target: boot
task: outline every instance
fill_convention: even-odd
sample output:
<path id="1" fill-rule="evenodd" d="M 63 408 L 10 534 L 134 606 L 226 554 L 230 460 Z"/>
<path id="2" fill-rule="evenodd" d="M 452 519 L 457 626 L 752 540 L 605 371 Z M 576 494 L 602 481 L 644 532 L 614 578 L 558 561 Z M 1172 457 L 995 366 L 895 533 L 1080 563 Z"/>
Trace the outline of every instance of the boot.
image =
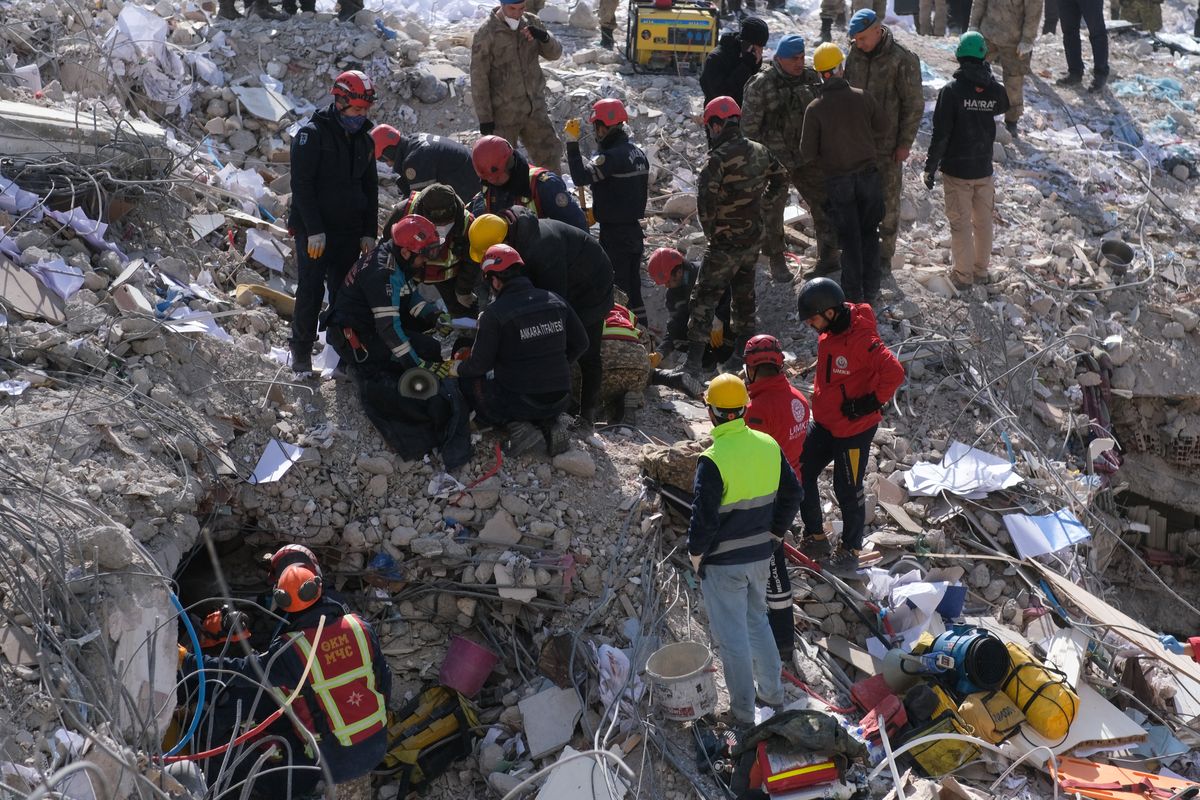
<path id="1" fill-rule="evenodd" d="M 600 47 L 604 49 L 612 50 L 614 46 L 614 30 L 611 28 L 603 27 L 601 30 L 601 34 Z"/>
<path id="2" fill-rule="evenodd" d="M 803 276 L 807 279 L 835 274 L 840 271 L 840 260 L 837 250 L 828 244 L 818 243 L 818 262 Z"/>
<path id="3" fill-rule="evenodd" d="M 733 352 L 726 361 L 722 363 L 721 371 L 727 373 L 738 373 L 742 368 L 744 364 L 744 350 L 749 338 L 748 336 L 738 336 L 735 340 Z"/>
<path id="4" fill-rule="evenodd" d="M 293 347 L 291 363 L 293 374 L 298 378 L 303 378 L 310 377 L 313 373 L 311 350 L 311 345 L 301 348 Z"/>
<path id="5" fill-rule="evenodd" d="M 702 376 L 704 370 L 703 365 L 703 357 L 706 347 L 706 343 L 702 342 L 689 342 L 686 360 L 682 368 L 686 372 L 694 377 L 698 378 Z"/>
<path id="6" fill-rule="evenodd" d="M 542 430 L 532 423 L 524 421 L 519 421 L 507 425 L 507 438 L 503 446 L 505 454 L 511 456 L 517 456 L 530 452 L 538 445 L 544 443 L 546 438 Z"/>
<path id="7" fill-rule="evenodd" d="M 582 407 L 575 421 L 575 427 L 585 432 L 591 432 L 595 425 L 597 412 L 595 407 Z"/>
<path id="8" fill-rule="evenodd" d="M 236 8 L 234 0 L 219 0 L 218 7 L 218 17 L 222 19 L 231 20 L 241 18 L 241 15 Z"/>
<path id="9" fill-rule="evenodd" d="M 819 42 L 824 43 L 832 42 L 832 28 L 833 20 L 829 18 L 822 18 L 821 23 L 821 29 L 819 37 Z"/>
<path id="10" fill-rule="evenodd" d="M 252 15 L 264 20 L 281 21 L 288 19 L 289 15 L 272 7 L 269 0 L 255 0 L 247 12 L 248 17 Z"/>
<path id="11" fill-rule="evenodd" d="M 282 12 L 290 16 L 295 15 L 298 11 L 296 0 L 282 0 L 281 7 Z"/>
<path id="12" fill-rule="evenodd" d="M 356 14 L 364 9 L 361 0 L 339 0 L 339 9 L 337 17 L 340 22 L 348 22 L 352 21 Z"/>
<path id="13" fill-rule="evenodd" d="M 623 395 L 623 408 L 621 417 L 621 421 L 626 425 L 635 426 L 637 423 L 637 415 L 641 405 L 641 393 L 628 392 Z"/>
<path id="14" fill-rule="evenodd" d="M 773 280 L 779 283 L 789 283 L 793 280 L 793 276 L 787 264 L 786 256 L 782 253 L 769 255 L 769 261 L 770 273 Z"/>
<path id="15" fill-rule="evenodd" d="M 569 433 L 566 427 L 556 419 L 544 429 L 547 451 L 551 457 L 558 455 L 567 451 L 570 446 Z"/>

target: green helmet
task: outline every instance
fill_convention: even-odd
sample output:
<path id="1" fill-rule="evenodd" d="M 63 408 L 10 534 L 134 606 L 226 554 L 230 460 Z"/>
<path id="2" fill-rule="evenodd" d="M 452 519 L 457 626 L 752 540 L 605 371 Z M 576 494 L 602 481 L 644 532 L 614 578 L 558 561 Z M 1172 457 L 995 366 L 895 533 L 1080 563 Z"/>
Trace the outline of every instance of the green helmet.
<path id="1" fill-rule="evenodd" d="M 959 40 L 955 53 L 956 58 L 974 58 L 983 60 L 987 53 L 987 45 L 983 35 L 976 31 L 969 31 L 962 34 Z"/>

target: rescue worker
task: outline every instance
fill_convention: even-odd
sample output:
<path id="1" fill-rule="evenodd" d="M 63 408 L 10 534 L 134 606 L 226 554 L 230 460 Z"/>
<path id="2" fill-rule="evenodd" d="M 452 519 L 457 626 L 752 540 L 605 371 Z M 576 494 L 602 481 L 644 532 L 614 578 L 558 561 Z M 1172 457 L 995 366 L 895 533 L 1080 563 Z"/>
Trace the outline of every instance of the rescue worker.
<path id="1" fill-rule="evenodd" d="M 749 428 L 744 418 L 749 398 L 744 382 L 734 374 L 721 374 L 711 381 L 704 398 L 713 428 L 713 443 L 697 460 L 691 516 L 687 537 L 688 556 L 701 583 L 701 593 L 709 621 L 709 632 L 721 658 L 734 723 L 745 726 L 755 725 L 755 695 L 766 705 L 777 707 L 784 701 L 780 658 L 767 616 L 766 598 L 773 553 L 793 522 L 803 494 L 798 481 L 776 441 L 766 434 Z"/>
<path id="2" fill-rule="evenodd" d="M 885 125 L 881 109 L 868 94 L 849 85 L 844 76 L 843 54 L 835 44 L 827 43 L 818 47 L 812 62 L 823 80 L 820 96 L 808 107 L 804 121 L 801 146 L 802 164 L 822 164 L 826 178 L 827 211 L 837 231 L 840 247 L 841 284 L 854 302 L 875 302 L 882 280 L 878 226 L 885 211 L 877 157 Z"/>
<path id="3" fill-rule="evenodd" d="M 909 156 L 924 110 L 919 58 L 896 41 L 890 29 L 880 23 L 881 17 L 869 9 L 862 9 L 852 17 L 848 30 L 854 46 L 845 61 L 845 78 L 852 87 L 861 89 L 873 98 L 882 111 L 884 124 L 882 148 L 878 155 L 878 164 L 884 199 L 884 212 L 880 227 L 880 259 L 882 273 L 890 274 L 896 248 L 900 203 L 903 186 L 903 166 Z"/>
<path id="4" fill-rule="evenodd" d="M 732 97 L 736 103 L 741 104 L 745 86 L 749 79 L 758 72 L 762 62 L 763 49 L 767 43 L 769 36 L 768 25 L 758 17 L 750 17 L 743 20 L 738 33 L 728 32 L 720 37 L 717 48 L 707 55 L 699 79 L 706 105 L 719 96 Z"/>
<path id="5" fill-rule="evenodd" d="M 607 411 L 607 420 L 633 426 L 637 424 L 637 413 L 643 404 L 643 394 L 653 374 L 643 332 L 637 326 L 638 319 L 629 308 L 618 302 L 613 305 L 604 322 L 601 351 L 602 371 L 599 406 Z"/>
<path id="6" fill-rule="evenodd" d="M 799 318 L 818 333 L 817 365 L 812 398 L 812 418 L 800 457 L 804 496 L 800 511 L 804 529 L 801 551 L 837 576 L 853 576 L 858 570 L 858 552 L 862 547 L 866 512 L 863 485 L 873 437 L 882 417 L 880 411 L 903 382 L 906 373 L 898 360 L 878 336 L 875 316 L 869 304 L 847 303 L 839 285 L 828 278 L 816 278 L 803 285 L 798 297 Z M 817 478 L 831 462 L 834 466 L 833 488 L 842 516 L 842 535 L 838 552 L 832 556 L 823 525 Z"/>
<path id="7" fill-rule="evenodd" d="M 494 298 L 480 316 L 477 336 L 468 358 L 459 365 L 457 373 L 463 385 L 463 391 L 477 418 L 488 424 L 509 426 L 506 448 L 510 455 L 524 454 L 543 442 L 551 456 L 564 452 L 569 445 L 567 431 L 558 421 L 558 415 L 567 409 L 571 395 L 570 367 L 590 346 L 583 324 L 567 302 L 556 293 L 535 287 L 526 274 L 521 256 L 511 247 L 501 244 L 489 247 L 482 260 L 483 277 Z"/>
<path id="8" fill-rule="evenodd" d="M 790 383 L 783 371 L 784 355 L 779 340 L 768 334 L 759 334 L 748 340 L 745 351 L 746 383 L 750 398 L 745 415 L 748 428 L 768 434 L 779 444 L 785 459 L 798 479 L 800 475 L 800 456 L 810 420 L 810 405 L 804 394 Z M 775 547 L 767 589 L 768 620 L 782 660 L 791 665 L 795 641 L 795 622 L 793 614 L 793 595 L 787 569 L 788 563 L 782 540 Z"/>
<path id="9" fill-rule="evenodd" d="M 1024 109 L 1023 90 L 1025 76 L 1031 74 L 1031 63 L 1033 48 L 1042 20 L 1044 0 L 974 0 L 970 16 L 969 31 L 979 32 L 986 42 L 986 58 L 989 63 L 998 63 L 1002 71 L 1004 89 L 1007 94 L 1007 109 L 1004 113 L 1005 124 L 1010 134 L 1017 136 L 1018 123 Z"/>
<path id="10" fill-rule="evenodd" d="M 522 271 L 537 288 L 555 293 L 569 304 L 582 323 L 588 335 L 589 345 L 579 360 L 582 380 L 578 424 L 588 429 L 595 423 L 602 373 L 601 348 L 603 323 L 613 304 L 613 280 L 611 263 L 596 239 L 585 232 L 556 220 L 539 219 L 526 209 L 512 208 L 500 216 L 489 214 L 477 218 L 470 229 L 471 257 L 480 259 L 492 245 L 503 243 L 515 248 L 523 262 Z"/>
<path id="11" fill-rule="evenodd" d="M 533 13 L 526 13 L 524 0 L 501 0 L 501 4 L 488 14 L 486 21 L 475 32 L 471 47 L 471 90 L 481 136 L 498 135 L 515 147 L 519 140 L 535 164 L 555 171 L 559 170 L 562 157 L 562 143 L 557 136 L 546 104 L 546 81 L 538 58 L 554 61 L 562 56 L 562 45 Z"/>
<path id="12" fill-rule="evenodd" d="M 369 131 L 375 147 L 375 157 L 394 171 L 398 191 L 403 196 L 435 183 L 449 185 L 463 202 L 468 201 L 480 190 L 480 182 L 473 167 L 470 148 L 448 137 L 422 133 L 403 135 L 393 126 L 380 123 Z"/>
<path id="13" fill-rule="evenodd" d="M 805 110 L 820 92 L 821 76 L 805 65 L 805 41 L 800 35 L 792 34 L 781 38 L 770 68 L 754 77 L 746 87 L 741 126 L 745 136 L 766 146 L 781 163 L 810 211 L 818 244 L 818 256 L 812 274 L 829 274 L 838 270 L 836 231 L 825 212 L 824 174 L 819 162 L 803 166 L 800 155 L 800 144 Z M 768 257 L 772 277 L 778 282 L 789 282 L 793 279 L 784 254 L 783 217 L 788 198 L 786 192 L 769 210 L 769 217 L 763 237 L 763 251 Z"/>
<path id="14" fill-rule="evenodd" d="M 1166 650 L 1177 655 L 1183 655 L 1192 658 L 1195 662 L 1200 662 L 1200 636 L 1188 637 L 1186 643 L 1179 642 L 1174 635 L 1165 634 L 1158 637 L 1160 642 Z"/>
<path id="15" fill-rule="evenodd" d="M 245 612 L 237 611 L 230 603 L 225 603 L 219 608 L 209 613 L 201 620 L 193 619 L 201 649 L 207 654 L 218 654 L 225 651 L 230 644 L 250 639 Z"/>
<path id="16" fill-rule="evenodd" d="M 253 774 L 253 791 L 264 797 L 300 797 L 314 790 L 324 771 L 315 767 L 319 758 L 331 773 L 339 797 L 367 796 L 371 772 L 381 761 L 387 749 L 387 705 L 391 690 L 391 673 L 371 625 L 341 603 L 325 596 L 321 569 L 313 553 L 299 545 L 287 545 L 272 558 L 273 599 L 284 622 L 264 653 L 238 657 L 203 657 L 201 663 L 181 646 L 180 671 L 189 676 L 201 668 L 224 685 L 228 717 L 235 714 L 231 696 L 242 700 L 242 719 L 226 720 L 231 737 L 239 723 L 264 720 L 298 685 L 302 688 L 290 707 L 309 734 L 315 736 L 320 754 L 309 751 L 309 738 L 295 728 L 286 714 L 262 733 L 283 743 L 272 742 L 277 755 L 255 769 L 256 758 L 248 756 L 237 761 L 231 785 Z M 219 757 L 208 762 L 210 783 L 223 763 Z M 275 692 L 259 686 L 263 674 Z M 303 684 L 299 682 L 311 660 L 310 674 Z"/>
<path id="17" fill-rule="evenodd" d="M 620 99 L 608 98 L 595 102 L 590 119 L 597 145 L 597 155 L 585 164 L 579 147 L 580 119 L 569 119 L 564 128 L 567 140 L 567 158 L 572 179 L 577 186 L 592 186 L 594 218 L 599 224 L 599 240 L 613 266 L 615 283 L 627 295 L 630 311 L 636 316 L 645 317 L 641 283 L 644 237 L 641 221 L 644 217 L 648 197 L 649 163 L 644 151 L 631 141 L 625 122 L 629 119 L 626 109 Z"/>
<path id="18" fill-rule="evenodd" d="M 438 248 L 425 257 L 415 276 L 417 282 L 434 285 L 450 314 L 457 317 L 471 313 L 477 304 L 476 289 L 479 284 L 480 273 L 478 263 L 471 260 L 468 233 L 473 217 L 466 209 L 460 197 L 450 186 L 435 183 L 412 193 L 398 204 L 388 224 L 406 215 L 423 216 L 434 225 L 440 243 Z"/>
<path id="19" fill-rule="evenodd" d="M 741 108 L 731 97 L 718 97 L 707 104 L 704 111 L 704 123 L 711 150 L 697 182 L 698 216 L 708 243 L 699 275 L 691 297 L 688 330 L 689 346 L 685 370 L 696 376 L 701 375 L 703 355 L 708 344 L 716 304 L 727 288 L 731 294 L 733 352 L 723 367 L 729 371 L 740 369 L 744 344 L 756 327 L 755 267 L 767 209 L 771 208 L 787 190 L 787 172 L 764 146 L 745 137 L 740 128 Z"/>
<path id="20" fill-rule="evenodd" d="M 685 259 L 683 253 L 673 248 L 658 248 L 650 257 L 647 267 L 647 272 L 655 284 L 666 287 L 665 302 L 668 319 L 665 338 L 661 349 L 664 356 L 676 350 L 686 353 L 688 345 L 687 328 L 691 313 L 691 296 L 699 274 L 699 265 Z M 732 351 L 732 336 L 727 340 L 725 334 L 730 328 L 730 293 L 727 288 L 718 301 L 714 313 L 709 340 L 702 358 L 702 366 L 707 370 L 728 358 Z"/>
<path id="21" fill-rule="evenodd" d="M 327 319 L 327 337 L 357 385 L 364 413 L 391 447 L 407 459 L 419 459 L 435 447 L 440 447 L 447 469 L 456 469 L 471 457 L 467 417 L 453 381 L 440 380 L 436 394 L 428 398 L 406 397 L 397 381 L 412 368 L 421 368 L 443 379 L 451 372 L 451 363 L 441 359 L 441 344 L 431 333 L 449 334 L 450 315 L 422 298 L 415 276 L 423 270 L 427 258 L 442 252 L 438 234 L 432 223 L 420 215 L 407 215 L 390 225 L 389 236 L 350 271 Z"/>
<path id="22" fill-rule="evenodd" d="M 1087 90 L 1092 93 L 1102 91 L 1107 84 L 1109 73 L 1109 45 L 1102 0 L 1058 0 L 1059 19 L 1062 30 L 1063 47 L 1068 69 L 1067 75 L 1055 81 L 1058 86 L 1077 86 L 1082 84 L 1084 69 L 1080 36 L 1080 22 L 1086 22 L 1093 61 L 1091 82 Z"/>
<path id="23" fill-rule="evenodd" d="M 968 32 L 961 36 L 956 52 L 959 68 L 954 74 L 953 81 L 944 85 L 939 92 L 933 116 L 933 130 L 925 166 L 925 185 L 932 190 L 937 170 L 942 171 L 946 214 L 951 230 L 953 266 L 950 278 L 957 289 L 968 288 L 975 282 L 987 283 L 993 235 L 994 180 L 993 173 L 993 147 L 996 129 L 994 116 L 1006 112 L 1010 95 L 998 84 L 984 59 L 989 47 L 980 32 Z"/>
<path id="24" fill-rule="evenodd" d="M 366 115 L 376 97 L 373 80 L 361 71 L 353 70 L 340 73 L 333 84 L 333 103 L 315 112 L 296 134 L 290 152 L 292 203 L 288 224 L 295 237 L 298 277 L 290 343 L 293 373 L 302 377 L 312 373 L 311 357 L 323 297 L 327 290 L 331 306 L 348 272 L 360 255 L 375 246 L 378 227 L 378 185 L 373 143 L 368 133 L 372 126 Z"/>
<path id="25" fill-rule="evenodd" d="M 561 221 L 587 232 L 590 228 L 585 214 L 558 174 L 544 167 L 534 167 L 502 137 L 489 135 L 481 137 L 474 145 L 472 152 L 473 165 L 482 187 L 467 206 L 476 217 L 487 213 L 498 214 L 507 209 L 519 205 L 530 209 L 539 217 Z"/>

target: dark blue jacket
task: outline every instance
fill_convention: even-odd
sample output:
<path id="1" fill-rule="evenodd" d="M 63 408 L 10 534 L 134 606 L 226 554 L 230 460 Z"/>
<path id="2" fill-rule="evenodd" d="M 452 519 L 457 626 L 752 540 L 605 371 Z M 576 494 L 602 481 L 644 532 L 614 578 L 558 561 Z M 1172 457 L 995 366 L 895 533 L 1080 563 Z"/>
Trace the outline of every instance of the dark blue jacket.
<path id="1" fill-rule="evenodd" d="M 628 133 L 622 125 L 611 131 L 599 144 L 597 154 L 590 162 L 584 163 L 578 142 L 567 142 L 567 158 L 571 176 L 576 186 L 592 186 L 594 218 L 602 225 L 606 223 L 634 223 L 644 219 L 648 193 L 649 164 L 645 153 L 629 139 Z"/>
<path id="2" fill-rule="evenodd" d="M 521 153 L 514 152 L 514 165 L 509 175 L 509 179 L 503 186 L 497 187 L 485 183 L 468 205 L 468 209 L 476 217 L 486 213 L 498 214 L 515 206 L 531 207 L 539 218 L 558 220 L 586 232 L 589 228 L 586 216 L 560 176 L 548 170 L 541 170 L 531 177 L 531 167 Z"/>
<path id="3" fill-rule="evenodd" d="M 292 203 L 288 224 L 292 231 L 304 235 L 324 233 L 332 237 L 357 238 L 378 236 L 378 188 L 374 144 L 368 133 L 373 124 L 368 120 L 356 134 L 348 134 L 336 119 L 336 113 L 332 104 L 313 113 L 308 123 L 300 128 L 292 142 L 290 155 Z"/>
<path id="4" fill-rule="evenodd" d="M 466 146 L 446 137 L 421 133 L 413 135 L 404 135 L 396 146 L 396 152 L 393 169 L 397 177 L 397 185 L 402 195 L 422 189 L 434 182 L 450 185 L 465 204 L 480 191 L 481 184 L 472 164 L 471 152 Z"/>
<path id="5" fill-rule="evenodd" d="M 516 210 L 515 221 L 510 227 L 506 242 L 517 250 L 525 264 L 525 273 L 536 287 L 556 293 L 570 305 L 586 327 L 601 323 L 613 307 L 613 272 L 611 262 L 596 238 L 584 231 L 559 221 L 538 218 L 528 211 Z"/>

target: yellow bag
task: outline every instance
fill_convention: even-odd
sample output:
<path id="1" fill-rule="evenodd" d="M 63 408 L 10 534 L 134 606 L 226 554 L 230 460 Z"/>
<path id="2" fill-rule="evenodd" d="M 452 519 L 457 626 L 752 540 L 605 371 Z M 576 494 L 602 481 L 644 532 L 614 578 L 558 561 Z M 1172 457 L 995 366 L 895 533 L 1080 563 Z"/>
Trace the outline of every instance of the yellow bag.
<path id="1" fill-rule="evenodd" d="M 1030 726 L 1045 738 L 1054 741 L 1061 741 L 1065 739 L 1079 707 L 1079 698 L 1067 682 L 1065 674 L 1044 664 L 1019 645 L 1008 643 L 1007 647 L 1011 662 L 1011 669 L 1002 686 L 1004 692 L 1023 713 Z"/>
<path id="2" fill-rule="evenodd" d="M 906 753 L 927 777 L 935 777 L 947 774 L 979 756 L 980 748 L 975 744 L 958 740 L 943 739 L 929 742 L 913 748 Z M 974 735 L 971 729 L 964 724 L 955 711 L 949 711 L 944 713 L 926 726 L 911 733 L 905 740 L 915 740 L 926 736 L 951 733 L 966 735 Z"/>
<path id="3" fill-rule="evenodd" d="M 997 744 L 1012 735 L 1025 720 L 1024 714 L 1015 705 L 1010 698 L 1001 691 L 994 690 L 986 692 L 978 692 L 967 696 L 958 710 L 965 724 L 975 729 L 975 735 L 993 744 Z"/>

